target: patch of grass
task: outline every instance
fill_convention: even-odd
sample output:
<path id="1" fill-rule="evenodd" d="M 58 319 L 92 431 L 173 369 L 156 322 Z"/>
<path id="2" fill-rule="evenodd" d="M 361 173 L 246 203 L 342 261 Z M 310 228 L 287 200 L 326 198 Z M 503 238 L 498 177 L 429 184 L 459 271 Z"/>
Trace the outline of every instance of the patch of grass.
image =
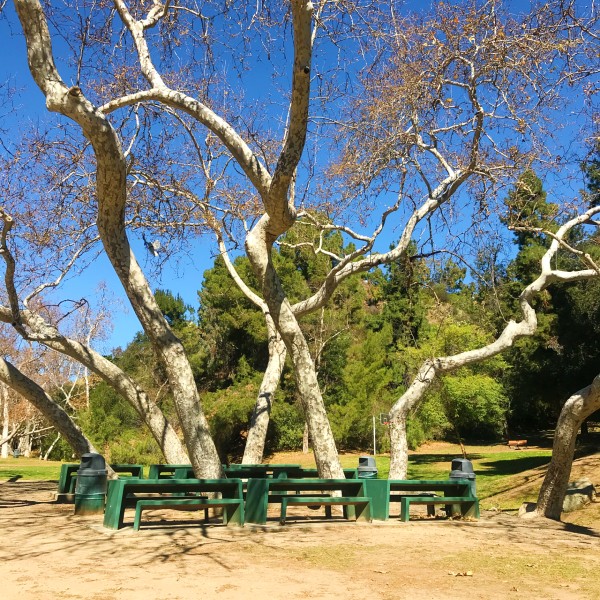
<path id="1" fill-rule="evenodd" d="M 450 571 L 472 571 L 476 578 L 478 574 L 515 582 L 522 586 L 540 590 L 552 582 L 556 585 L 570 587 L 592 594 L 580 597 L 594 597 L 600 583 L 600 577 L 595 562 L 590 563 L 588 553 L 575 556 L 556 551 L 548 552 L 544 550 L 536 551 L 529 549 L 526 554 L 501 552 L 481 553 L 467 551 L 445 556 L 433 561 L 435 567 Z"/>
<path id="2" fill-rule="evenodd" d="M 329 545 L 325 546 L 315 546 L 298 550 L 295 549 L 286 553 L 286 558 L 305 562 L 312 566 L 324 569 L 343 571 L 347 570 L 349 564 L 355 564 L 361 550 L 362 549 L 351 545 Z"/>
<path id="3" fill-rule="evenodd" d="M 52 461 L 43 461 L 39 459 L 22 457 L 16 458 L 0 459 L 0 481 L 12 479 L 41 480 L 58 480 L 62 462 Z"/>

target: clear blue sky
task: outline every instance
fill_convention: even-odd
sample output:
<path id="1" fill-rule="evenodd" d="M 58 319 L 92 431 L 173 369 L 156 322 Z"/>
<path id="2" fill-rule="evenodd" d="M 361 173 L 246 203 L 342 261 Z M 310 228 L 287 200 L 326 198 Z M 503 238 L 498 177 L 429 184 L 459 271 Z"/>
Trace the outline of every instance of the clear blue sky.
<path id="1" fill-rule="evenodd" d="M 55 295 L 57 300 L 86 298 L 93 301 L 95 291 L 103 281 L 114 295 L 116 302 L 112 303 L 113 311 L 113 331 L 108 342 L 102 345 L 101 351 L 108 352 L 113 348 L 126 345 L 141 328 L 123 293 L 121 285 L 105 255 L 102 255 L 82 274 L 62 285 Z M 0 83 L 8 82 L 20 92 L 15 101 L 16 109 L 24 109 L 31 121 L 42 120 L 46 114 L 45 104 L 43 96 L 33 82 L 27 63 L 25 44 L 16 26 L 17 21 L 13 6 L 10 1 L 4 8 L 4 14 L 0 21 Z M 211 241 L 198 246 L 190 257 L 182 256 L 177 264 L 167 263 L 160 278 L 154 278 L 149 275 L 155 260 L 148 252 L 137 237 L 131 236 L 130 240 L 137 258 L 149 277 L 152 288 L 170 289 L 176 294 L 180 294 L 187 304 L 197 307 L 197 290 L 200 289 L 204 270 L 211 267 L 214 260 L 215 248 Z M 2 128 L 10 128 L 14 121 L 13 115 L 6 110 L 2 115 Z M 14 135 L 14 129 L 8 134 Z M 2 201 L 0 189 L 0 205 Z"/>
<path id="2" fill-rule="evenodd" d="M 63 285 L 57 297 L 61 299 L 66 297 L 74 299 L 85 297 L 91 300 L 99 284 L 104 281 L 115 296 L 113 318 L 114 330 L 109 340 L 101 350 L 107 352 L 114 347 L 126 345 L 141 328 L 124 295 L 120 284 L 104 254 L 84 273 Z M 0 63 L 0 82 L 10 81 L 16 88 L 24 91 L 18 96 L 17 105 L 24 108 L 31 120 L 42 119 L 45 114 L 44 99 L 33 83 L 27 64 L 24 42 L 19 34 L 17 22 L 12 3 L 7 3 L 4 9 L 5 14 L 0 20 L 0 51 L 3 57 Z M 207 240 L 196 247 L 191 256 L 182 256 L 177 264 L 168 263 L 164 269 L 160 280 L 149 276 L 151 285 L 154 289 L 159 288 L 168 289 L 182 296 L 186 303 L 197 307 L 197 291 L 201 286 L 203 272 L 212 265 L 215 253 L 214 243 Z M 132 236 L 131 241 L 138 260 L 145 269 L 147 275 L 151 272 L 154 259 L 145 249 L 140 239 Z M 3 115 L 3 126 L 10 127 L 12 119 L 11 114 Z M 388 237 L 380 244 L 380 249 L 385 249 L 393 237 Z M 569 190 L 570 195 L 575 194 L 577 190 Z M 422 3 L 414 3 L 422 8 Z"/>

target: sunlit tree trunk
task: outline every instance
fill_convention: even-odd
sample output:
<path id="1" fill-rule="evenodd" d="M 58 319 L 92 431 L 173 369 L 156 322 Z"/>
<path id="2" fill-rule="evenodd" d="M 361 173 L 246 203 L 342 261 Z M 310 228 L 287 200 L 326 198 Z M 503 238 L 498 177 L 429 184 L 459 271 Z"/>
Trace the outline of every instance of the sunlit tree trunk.
<path id="1" fill-rule="evenodd" d="M 62 114 L 78 124 L 86 138 L 91 142 L 96 160 L 96 191 L 98 206 L 97 226 L 106 253 L 142 326 L 166 372 L 194 471 L 198 477 L 215 478 L 222 475 L 221 463 L 211 436 L 206 418 L 202 410 L 191 367 L 180 340 L 176 337 L 163 316 L 130 246 L 125 229 L 125 208 L 127 200 L 127 167 L 123 151 L 117 134 L 104 114 L 91 104 L 78 86 L 68 87 L 63 81 L 53 61 L 51 40 L 45 16 L 38 0 L 18 0 L 15 4 L 27 43 L 29 67 L 33 77 L 46 99 L 48 110 Z M 119 2 L 121 10 L 126 8 Z"/>
<path id="2" fill-rule="evenodd" d="M 542 516 L 556 520 L 560 520 L 563 503 L 567 489 L 572 466 L 577 436 L 580 427 L 584 420 L 600 408 L 600 375 L 594 379 L 593 383 L 570 397 L 562 408 L 555 431 L 551 460 L 539 493 L 536 509 L 531 513 L 524 513 L 528 517 Z"/>
<path id="3" fill-rule="evenodd" d="M 10 417 L 9 408 L 9 399 L 6 387 L 4 385 L 0 385 L 0 400 L 2 403 L 2 432 L 0 436 L 0 439 L 6 439 L 9 437 L 10 425 L 9 421 Z M 9 455 L 9 443 L 7 440 L 1 447 L 0 456 L 6 459 Z"/>
<path id="4" fill-rule="evenodd" d="M 37 383 L 27 377 L 19 370 L 10 363 L 4 359 L 0 358 L 0 382 L 14 390 L 29 401 L 67 441 L 73 449 L 77 456 L 90 452 L 96 452 L 95 448 L 69 416 Z M 31 450 L 31 438 L 29 425 L 26 432 L 21 438 L 19 445 L 21 451 L 26 457 Z"/>
<path id="5" fill-rule="evenodd" d="M 281 286 L 279 278 L 271 262 L 271 248 L 274 240 L 268 233 L 269 218 L 263 217 L 246 238 L 246 249 L 255 273 L 261 285 L 264 299 L 269 308 L 271 316 L 285 344 L 293 366 L 298 391 L 305 413 L 312 442 L 316 465 L 320 476 L 326 478 L 343 478 L 344 474 L 338 456 L 337 450 L 318 384 L 315 366 L 308 345 Z"/>
<path id="6" fill-rule="evenodd" d="M 285 362 L 286 352 L 285 344 L 279 335 L 270 316 L 266 315 L 267 326 L 269 341 L 269 357 L 268 364 L 263 377 L 252 416 L 242 462 L 244 464 L 253 464 L 260 463 L 263 459 L 268 426 L 275 393 L 278 387 Z"/>

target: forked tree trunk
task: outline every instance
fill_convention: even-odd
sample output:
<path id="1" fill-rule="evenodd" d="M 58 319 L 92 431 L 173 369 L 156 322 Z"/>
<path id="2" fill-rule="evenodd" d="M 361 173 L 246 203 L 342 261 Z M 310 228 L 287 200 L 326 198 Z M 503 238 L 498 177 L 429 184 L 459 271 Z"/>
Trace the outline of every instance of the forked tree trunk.
<path id="1" fill-rule="evenodd" d="M 274 324 L 270 316 L 266 315 L 267 326 L 269 339 L 269 359 L 259 391 L 258 396 L 253 412 L 242 461 L 243 464 L 257 464 L 263 460 L 267 431 L 275 392 L 278 387 L 285 362 L 286 352 L 285 344 L 277 332 Z"/>
<path id="2" fill-rule="evenodd" d="M 267 233 L 269 218 L 263 217 L 246 238 L 246 250 L 255 274 L 261 285 L 263 297 L 269 308 L 271 316 L 284 342 L 293 365 L 296 383 L 306 417 L 312 442 L 315 460 L 319 475 L 323 478 L 344 478 L 344 473 L 338 457 L 337 450 L 318 384 L 316 370 L 308 345 L 282 288 L 281 283 L 271 260 L 271 250 L 274 239 Z"/>
<path id="3" fill-rule="evenodd" d="M 578 430 L 585 419 L 600 408 L 600 375 L 598 375 L 591 385 L 579 391 L 568 399 L 561 411 L 556 427 L 553 444 L 552 457 L 539 493 L 537 504 L 535 511 L 527 513 L 523 516 L 530 517 L 542 516 L 556 520 L 560 520 L 562 507 L 570 476 Z"/>

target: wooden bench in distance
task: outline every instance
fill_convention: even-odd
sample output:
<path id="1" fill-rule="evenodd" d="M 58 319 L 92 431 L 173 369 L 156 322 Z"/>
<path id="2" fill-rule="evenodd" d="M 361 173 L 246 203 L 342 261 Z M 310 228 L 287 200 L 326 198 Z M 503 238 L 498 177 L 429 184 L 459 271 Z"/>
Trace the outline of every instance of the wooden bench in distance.
<path id="1" fill-rule="evenodd" d="M 520 449 L 528 447 L 527 446 L 527 440 L 509 440 L 508 442 L 508 446 L 512 449 L 520 450 Z"/>
<path id="2" fill-rule="evenodd" d="M 354 506 L 359 509 L 356 514 L 356 520 L 371 521 L 370 514 L 370 498 L 358 497 L 324 496 L 296 495 L 283 495 L 281 498 L 281 509 L 280 524 L 284 526 L 286 519 L 286 513 L 288 505 L 315 507 L 325 506 L 326 517 L 331 519 L 331 505 L 339 505 L 343 506 L 344 514 L 344 518 L 348 518 L 347 506 Z"/>
<path id="3" fill-rule="evenodd" d="M 191 498 L 179 498 L 169 497 L 167 498 L 138 500 L 135 506 L 136 509 L 133 528 L 135 531 L 139 530 L 142 513 L 145 509 L 152 508 L 166 508 L 180 510 L 204 509 L 206 514 L 208 508 L 223 508 L 223 522 L 226 526 L 230 521 L 238 525 L 243 525 L 243 499 L 239 498 L 229 498 L 211 499 L 203 497 Z"/>
<path id="4" fill-rule="evenodd" d="M 479 518 L 479 503 L 478 498 L 461 496 L 454 497 L 408 496 L 401 497 L 401 509 L 400 520 L 404 522 L 409 521 L 409 512 L 410 504 L 425 504 L 429 505 L 436 504 L 441 504 L 449 506 L 460 506 L 461 513 L 463 517 L 467 516 L 477 518 Z"/>

